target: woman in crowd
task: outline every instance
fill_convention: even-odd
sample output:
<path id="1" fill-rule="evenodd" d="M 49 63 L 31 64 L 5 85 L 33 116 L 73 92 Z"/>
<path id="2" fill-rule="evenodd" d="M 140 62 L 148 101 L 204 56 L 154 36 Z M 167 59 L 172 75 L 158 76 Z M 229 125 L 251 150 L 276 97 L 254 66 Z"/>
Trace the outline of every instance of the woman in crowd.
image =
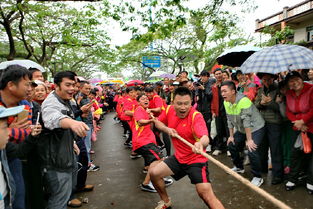
<path id="1" fill-rule="evenodd" d="M 293 129 L 297 138 L 298 139 L 294 139 L 295 143 L 292 149 L 292 155 L 290 173 L 288 181 L 285 186 L 287 191 L 293 190 L 298 182 L 298 177 L 300 172 L 304 169 L 307 175 L 306 187 L 309 193 L 309 194 L 313 194 L 313 152 L 305 153 L 303 149 L 301 149 L 301 132 L 305 132 L 312 144 L 313 140 L 313 85 L 304 82 L 300 74 L 300 73 L 293 71 L 288 73 L 285 79 L 289 87 L 289 89 L 286 94 L 286 102 L 287 106 L 286 110 L 286 114 L 288 118 L 293 124 Z"/>

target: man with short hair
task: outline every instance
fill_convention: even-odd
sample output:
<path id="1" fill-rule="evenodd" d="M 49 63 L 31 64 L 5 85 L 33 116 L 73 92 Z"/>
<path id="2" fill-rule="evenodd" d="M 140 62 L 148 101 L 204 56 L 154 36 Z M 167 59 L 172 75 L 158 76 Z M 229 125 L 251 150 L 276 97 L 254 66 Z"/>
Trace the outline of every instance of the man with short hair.
<path id="1" fill-rule="evenodd" d="M 190 89 L 183 87 L 178 87 L 175 91 L 173 105 L 168 106 L 166 110 L 160 115 L 158 119 L 154 119 L 154 123 L 158 129 L 169 134 L 172 138 L 173 145 L 175 149 L 174 155 L 167 158 L 156 165 L 151 165 L 151 169 L 148 170 L 153 184 L 160 196 L 161 200 L 156 208 L 157 209 L 163 209 L 170 208 L 172 204 L 170 199 L 167 194 L 163 178 L 170 175 L 176 180 L 182 179 L 186 174 L 190 177 L 191 183 L 195 185 L 198 195 L 202 198 L 206 205 L 211 208 L 220 209 L 224 208 L 221 202 L 216 197 L 213 192 L 209 178 L 209 175 L 207 158 L 199 154 L 199 150 L 203 151 L 209 142 L 208 132 L 202 114 L 193 109 L 191 105 L 192 100 Z M 184 138 L 195 146 L 193 150 L 188 146 L 175 137 L 177 134 Z"/>
<path id="2" fill-rule="evenodd" d="M 29 102 L 25 100 L 27 96 L 31 90 L 31 75 L 29 71 L 25 68 L 19 65 L 10 65 L 5 69 L 1 71 L 0 88 L 0 105 L 8 108 L 18 106 L 23 104 L 25 108 L 24 112 L 26 116 L 22 118 L 12 117 L 8 118 L 8 126 L 10 130 L 10 140 L 6 147 L 6 152 L 8 159 L 10 170 L 17 186 L 13 204 L 13 208 L 25 209 L 25 189 L 24 180 L 22 174 L 22 163 L 17 157 L 15 153 L 16 144 L 19 144 L 26 139 L 31 132 L 31 122 L 32 114 Z"/>
<path id="3" fill-rule="evenodd" d="M 242 153 L 245 146 L 246 145 L 248 149 L 248 156 L 250 160 L 251 167 L 251 171 L 254 176 L 251 183 L 259 187 L 264 182 L 261 175 L 261 162 L 258 148 L 262 141 L 264 136 L 264 120 L 257 109 L 251 101 L 244 95 L 240 93 L 237 93 L 235 84 L 231 81 L 224 81 L 221 86 L 221 93 L 224 99 L 224 104 L 226 112 L 229 131 L 230 136 L 229 137 L 227 143 L 234 165 L 232 170 L 238 173 L 244 173 L 243 160 Z M 234 129 L 236 131 L 234 134 Z"/>
<path id="4" fill-rule="evenodd" d="M 75 75 L 70 72 L 66 71 L 57 73 L 54 78 L 56 90 L 48 96 L 42 105 L 42 118 L 45 128 L 44 132 L 42 134 L 42 138 L 39 142 L 39 149 L 43 167 L 43 174 L 44 186 L 49 195 L 48 198 L 47 209 L 66 209 L 72 190 L 75 185 L 75 177 L 74 172 L 76 168 L 77 161 L 74 153 L 79 154 L 79 150 L 74 142 L 75 136 L 85 137 L 89 128 L 84 122 L 76 121 L 73 110 L 69 101 L 73 98 L 75 91 Z"/>
<path id="5" fill-rule="evenodd" d="M 32 80 L 38 80 L 44 82 L 44 78 L 42 73 L 39 69 L 35 68 L 29 68 L 30 73 L 31 71 L 32 76 Z"/>
<path id="6" fill-rule="evenodd" d="M 99 166 L 93 164 L 91 161 L 90 153 L 91 149 L 91 138 L 94 127 L 93 126 L 93 117 L 91 111 L 92 110 L 88 110 L 86 117 L 82 117 L 82 121 L 89 127 L 89 131 L 88 129 L 87 134 L 83 139 L 84 142 L 87 150 L 88 161 L 89 165 L 88 171 L 97 171 L 100 169 Z M 92 102 L 88 97 L 90 93 L 91 89 L 91 84 L 87 81 L 81 81 L 80 84 L 80 91 L 78 94 L 77 102 L 80 107 L 82 107 L 91 103 Z"/>
<path id="7" fill-rule="evenodd" d="M 210 74 L 207 70 L 203 70 L 200 75 L 200 80 L 193 85 L 195 85 L 195 89 L 197 101 L 197 109 L 203 116 L 207 126 L 208 131 L 210 132 L 211 126 L 212 114 L 211 109 L 211 105 L 213 97 L 212 88 L 211 86 L 213 85 L 214 81 L 213 79 L 210 79 Z M 209 145 L 207 151 L 211 152 L 210 151 L 211 145 Z"/>
<path id="8" fill-rule="evenodd" d="M 229 136 L 227 124 L 227 119 L 225 109 L 223 104 L 224 100 L 221 94 L 221 85 L 223 81 L 223 78 L 222 69 L 218 68 L 214 70 L 214 76 L 216 80 L 216 81 L 212 86 L 212 92 L 213 98 L 211 103 L 211 107 L 212 117 L 215 118 L 216 130 L 217 135 L 216 136 L 213 140 L 213 146 L 214 152 L 211 154 L 215 156 L 221 154 L 224 150 L 225 152 L 227 147 L 226 144 L 226 140 Z"/>

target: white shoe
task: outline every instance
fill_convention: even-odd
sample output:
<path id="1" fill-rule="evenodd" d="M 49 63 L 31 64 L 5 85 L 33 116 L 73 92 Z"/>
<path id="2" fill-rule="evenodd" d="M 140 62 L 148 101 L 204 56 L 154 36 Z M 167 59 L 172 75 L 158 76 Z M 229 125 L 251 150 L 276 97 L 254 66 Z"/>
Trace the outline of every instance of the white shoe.
<path id="1" fill-rule="evenodd" d="M 227 151 L 227 156 L 230 157 L 231 157 L 231 155 L 230 151 Z"/>
<path id="2" fill-rule="evenodd" d="M 168 177 L 164 177 L 163 179 L 166 187 L 172 185 L 174 181 L 172 178 Z"/>
<path id="3" fill-rule="evenodd" d="M 243 165 L 249 165 L 250 163 L 249 157 L 247 156 L 245 156 L 244 160 Z"/>
<path id="4" fill-rule="evenodd" d="M 212 154 L 212 155 L 217 156 L 223 152 L 219 150 L 215 150 Z"/>
<path id="5" fill-rule="evenodd" d="M 245 171 L 244 169 L 239 168 L 235 166 L 230 170 L 233 170 L 234 172 L 243 174 Z"/>
<path id="6" fill-rule="evenodd" d="M 212 151 L 210 143 L 206 148 L 206 152 L 211 152 Z"/>
<path id="7" fill-rule="evenodd" d="M 258 187 L 259 187 L 263 184 L 264 180 L 263 179 L 258 177 L 254 177 L 251 181 L 251 183 Z"/>

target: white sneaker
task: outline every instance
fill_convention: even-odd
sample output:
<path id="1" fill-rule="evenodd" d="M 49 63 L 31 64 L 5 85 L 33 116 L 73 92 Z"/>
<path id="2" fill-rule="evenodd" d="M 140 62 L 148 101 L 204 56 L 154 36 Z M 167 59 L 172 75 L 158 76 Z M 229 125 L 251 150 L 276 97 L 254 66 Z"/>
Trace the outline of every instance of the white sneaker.
<path id="1" fill-rule="evenodd" d="M 231 155 L 230 151 L 227 151 L 227 156 L 230 157 L 231 157 Z"/>
<path id="2" fill-rule="evenodd" d="M 235 166 L 230 170 L 233 170 L 234 172 L 243 174 L 245 171 L 244 169 L 239 168 Z"/>
<path id="3" fill-rule="evenodd" d="M 245 165 L 249 165 L 250 163 L 249 157 L 247 156 L 245 156 L 243 164 Z"/>
<path id="4" fill-rule="evenodd" d="M 264 180 L 263 179 L 258 177 L 254 177 L 251 181 L 251 183 L 258 187 L 259 187 L 263 184 Z"/>
<path id="5" fill-rule="evenodd" d="M 212 155 L 217 156 L 223 152 L 219 150 L 215 150 L 212 154 Z"/>
<path id="6" fill-rule="evenodd" d="M 171 185 L 175 182 L 174 181 L 172 178 L 168 177 L 164 177 L 163 179 L 166 187 Z"/>
<path id="7" fill-rule="evenodd" d="M 212 151 L 210 143 L 206 148 L 206 152 L 211 152 Z"/>

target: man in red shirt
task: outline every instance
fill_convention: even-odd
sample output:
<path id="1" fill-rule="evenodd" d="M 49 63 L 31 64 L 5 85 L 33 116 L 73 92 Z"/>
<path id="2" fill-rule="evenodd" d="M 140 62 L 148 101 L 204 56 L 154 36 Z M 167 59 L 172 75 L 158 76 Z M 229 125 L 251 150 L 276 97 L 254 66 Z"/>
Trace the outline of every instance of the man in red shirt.
<path id="1" fill-rule="evenodd" d="M 145 169 L 148 170 L 151 163 L 157 161 L 155 162 L 160 162 L 163 157 L 161 151 L 157 145 L 156 146 L 156 141 L 155 136 L 151 129 L 151 123 L 153 122 L 147 110 L 149 103 L 148 97 L 144 94 L 140 94 L 137 98 L 138 106 L 135 110 L 133 117 L 134 126 L 133 133 L 133 140 L 132 138 L 133 146 L 133 151 L 143 156 L 145 163 Z M 150 181 L 150 176 L 148 172 L 144 181 L 141 185 L 141 189 L 144 191 L 153 192 L 157 192 Z M 167 186 L 173 183 L 172 179 L 167 178 L 163 180 Z M 156 165 L 156 163 L 153 164 Z"/>
<path id="2" fill-rule="evenodd" d="M 126 92 L 128 95 L 129 96 L 125 98 L 123 107 L 123 111 L 125 116 L 124 118 L 127 122 L 130 128 L 130 134 L 127 140 L 124 144 L 125 145 L 129 145 L 132 139 L 132 134 L 134 130 L 134 124 L 133 117 L 135 110 L 138 105 L 137 100 L 136 102 L 137 92 L 134 86 L 129 86 L 128 88 L 127 86 Z M 132 151 L 131 155 L 129 156 L 133 159 L 137 159 L 135 158 L 141 157 Z"/>
<path id="3" fill-rule="evenodd" d="M 149 172 L 151 179 L 155 188 L 159 193 L 161 200 L 156 208 L 157 209 L 165 209 L 171 207 L 171 201 L 167 194 L 162 178 L 171 174 L 176 181 L 188 174 L 192 184 L 195 184 L 197 193 L 210 208 L 216 209 L 224 208 L 221 202 L 216 197 L 213 192 L 209 179 L 209 174 L 207 164 L 207 159 L 201 155 L 198 155 L 198 150 L 202 150 L 204 151 L 209 142 L 208 132 L 202 114 L 193 109 L 191 105 L 192 99 L 190 89 L 183 87 L 178 87 L 174 93 L 174 97 L 173 106 L 168 106 L 166 110 L 159 116 L 158 120 L 154 118 L 154 122 L 157 128 L 164 132 L 168 133 L 172 138 L 173 145 L 175 149 L 174 155 L 167 158 L 150 169 Z M 178 139 L 173 136 L 179 135 L 194 145 L 196 149 L 193 150 Z"/>
<path id="4" fill-rule="evenodd" d="M 165 110 L 166 106 L 166 104 L 164 100 L 157 94 L 156 93 L 152 87 L 146 87 L 145 89 L 145 93 L 149 99 L 149 109 L 153 114 L 156 118 L 157 117 Z M 171 145 L 169 136 L 165 133 L 162 133 L 162 136 L 163 142 L 162 142 L 160 138 L 160 134 L 158 130 L 154 129 L 153 132 L 155 133 L 156 137 L 157 144 L 162 147 L 164 146 L 166 150 L 167 155 L 170 155 L 171 149 Z"/>

